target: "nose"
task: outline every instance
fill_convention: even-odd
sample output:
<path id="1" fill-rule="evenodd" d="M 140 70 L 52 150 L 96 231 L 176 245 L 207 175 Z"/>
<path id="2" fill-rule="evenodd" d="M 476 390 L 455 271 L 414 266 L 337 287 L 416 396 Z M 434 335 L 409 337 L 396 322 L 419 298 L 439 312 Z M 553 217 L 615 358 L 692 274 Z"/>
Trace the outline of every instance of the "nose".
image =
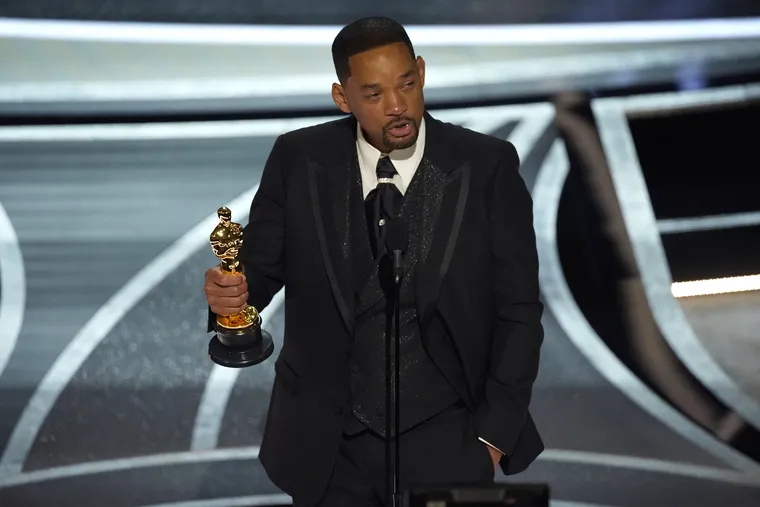
<path id="1" fill-rule="evenodd" d="M 386 115 L 391 116 L 399 116 L 406 112 L 407 108 L 406 101 L 403 95 L 398 91 L 386 95 Z"/>

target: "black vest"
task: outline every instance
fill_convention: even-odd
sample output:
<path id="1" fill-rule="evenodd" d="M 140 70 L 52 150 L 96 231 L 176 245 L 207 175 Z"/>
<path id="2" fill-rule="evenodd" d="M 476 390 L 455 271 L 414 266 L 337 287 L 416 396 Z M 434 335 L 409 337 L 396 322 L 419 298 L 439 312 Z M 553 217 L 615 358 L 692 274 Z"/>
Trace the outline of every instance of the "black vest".
<path id="1" fill-rule="evenodd" d="M 432 241 L 432 233 L 442 199 L 445 175 L 423 159 L 407 189 L 399 213 L 409 226 L 409 244 L 404 259 L 404 277 L 400 292 L 400 432 L 428 419 L 458 401 L 459 397 L 425 351 L 422 341 L 416 308 L 414 293 L 416 266 L 424 260 Z M 385 436 L 385 342 L 386 316 L 391 312 L 380 284 L 377 268 L 372 268 L 373 264 L 369 247 L 369 231 L 365 220 L 355 220 L 351 241 L 357 266 L 371 267 L 358 278 L 357 293 L 355 338 L 351 362 L 350 401 L 354 417 L 349 417 L 346 432 L 353 433 L 368 428 L 381 436 Z M 361 179 L 358 183 L 360 192 Z"/>

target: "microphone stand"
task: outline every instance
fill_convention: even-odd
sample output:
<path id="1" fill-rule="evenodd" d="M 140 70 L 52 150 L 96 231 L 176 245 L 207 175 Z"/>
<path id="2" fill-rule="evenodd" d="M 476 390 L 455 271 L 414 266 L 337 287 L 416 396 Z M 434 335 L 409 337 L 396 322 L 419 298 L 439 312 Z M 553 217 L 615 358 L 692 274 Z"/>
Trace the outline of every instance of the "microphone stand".
<path id="1" fill-rule="evenodd" d="M 395 335 L 392 339 L 391 330 L 391 318 L 386 318 L 386 476 L 388 491 L 387 497 L 391 507 L 402 507 L 402 493 L 400 483 L 400 369 L 400 289 L 403 276 L 403 258 L 401 250 L 393 250 L 393 321 L 395 325 Z M 393 342 L 393 355 L 395 362 L 393 369 L 391 365 L 391 342 Z M 395 390 L 391 382 L 391 373 L 393 373 L 395 381 Z M 393 418 L 393 426 L 390 425 Z"/>
<path id="2" fill-rule="evenodd" d="M 394 477 L 393 502 L 393 507 L 401 507 L 400 466 L 400 359 L 400 290 L 403 273 L 403 263 L 402 252 L 399 250 L 394 250 L 393 254 L 394 260 L 394 310 L 395 332 L 395 382 L 394 399 L 395 415 L 394 419 L 395 427 L 394 441 L 395 445 L 395 473 Z"/>

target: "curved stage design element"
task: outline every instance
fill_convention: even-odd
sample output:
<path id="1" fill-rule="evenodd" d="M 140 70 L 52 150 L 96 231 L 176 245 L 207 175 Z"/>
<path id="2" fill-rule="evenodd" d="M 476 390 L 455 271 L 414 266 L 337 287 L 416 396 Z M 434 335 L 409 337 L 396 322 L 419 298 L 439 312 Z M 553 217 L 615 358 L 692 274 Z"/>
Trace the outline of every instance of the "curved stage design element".
<path id="1" fill-rule="evenodd" d="M 26 300 L 26 285 L 24 260 L 19 244 L 17 234 L 5 209 L 0 201 L 0 375 L 1 377 L 14 349 L 23 323 Z"/>
<path id="2" fill-rule="evenodd" d="M 691 373 L 713 392 L 715 396 L 755 428 L 760 430 L 760 401 L 746 394 L 709 354 L 697 338 L 680 305 L 671 292 L 672 281 L 660 234 L 627 120 L 627 115 L 638 115 L 648 113 L 660 113 L 683 108 L 738 103 L 760 97 L 760 86 L 750 85 L 680 94 L 664 94 L 641 97 L 606 99 L 597 100 L 592 105 L 608 160 L 612 178 L 635 253 L 636 263 L 641 274 L 649 303 L 659 327 L 668 343 Z"/>
<path id="3" fill-rule="evenodd" d="M 564 143 L 558 139 L 553 144 L 538 176 L 534 193 L 534 220 L 540 256 L 542 293 L 547 305 L 552 311 L 573 343 L 605 378 L 650 414 L 686 438 L 733 467 L 760 478 L 760 465 L 737 452 L 721 442 L 669 405 L 654 393 L 623 364 L 608 348 L 590 325 L 575 302 L 565 279 L 559 257 L 556 234 L 557 214 L 561 193 L 570 167 Z"/>
<path id="4" fill-rule="evenodd" d="M 0 461 L 0 475 L 20 473 L 27 456 L 42 425 L 63 389 L 92 352 L 132 307 L 186 259 L 208 241 L 208 236 L 218 220 L 215 212 L 180 238 L 168 249 L 160 254 L 155 260 L 138 273 L 97 312 L 70 342 L 41 382 L 22 414 L 6 446 Z M 238 210 L 248 207 L 257 187 L 245 192 L 226 206 L 232 209 Z"/>

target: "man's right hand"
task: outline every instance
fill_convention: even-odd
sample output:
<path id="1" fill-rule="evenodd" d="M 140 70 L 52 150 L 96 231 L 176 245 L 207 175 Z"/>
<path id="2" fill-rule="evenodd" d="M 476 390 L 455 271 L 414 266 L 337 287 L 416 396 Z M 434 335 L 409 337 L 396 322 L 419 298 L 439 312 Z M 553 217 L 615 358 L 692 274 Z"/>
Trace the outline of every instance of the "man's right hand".
<path id="1" fill-rule="evenodd" d="M 223 274 L 219 266 L 207 270 L 205 278 L 204 290 L 206 298 L 212 312 L 218 315 L 226 316 L 235 314 L 244 310 L 247 305 L 248 295 L 248 289 L 246 279 L 244 275 Z"/>

